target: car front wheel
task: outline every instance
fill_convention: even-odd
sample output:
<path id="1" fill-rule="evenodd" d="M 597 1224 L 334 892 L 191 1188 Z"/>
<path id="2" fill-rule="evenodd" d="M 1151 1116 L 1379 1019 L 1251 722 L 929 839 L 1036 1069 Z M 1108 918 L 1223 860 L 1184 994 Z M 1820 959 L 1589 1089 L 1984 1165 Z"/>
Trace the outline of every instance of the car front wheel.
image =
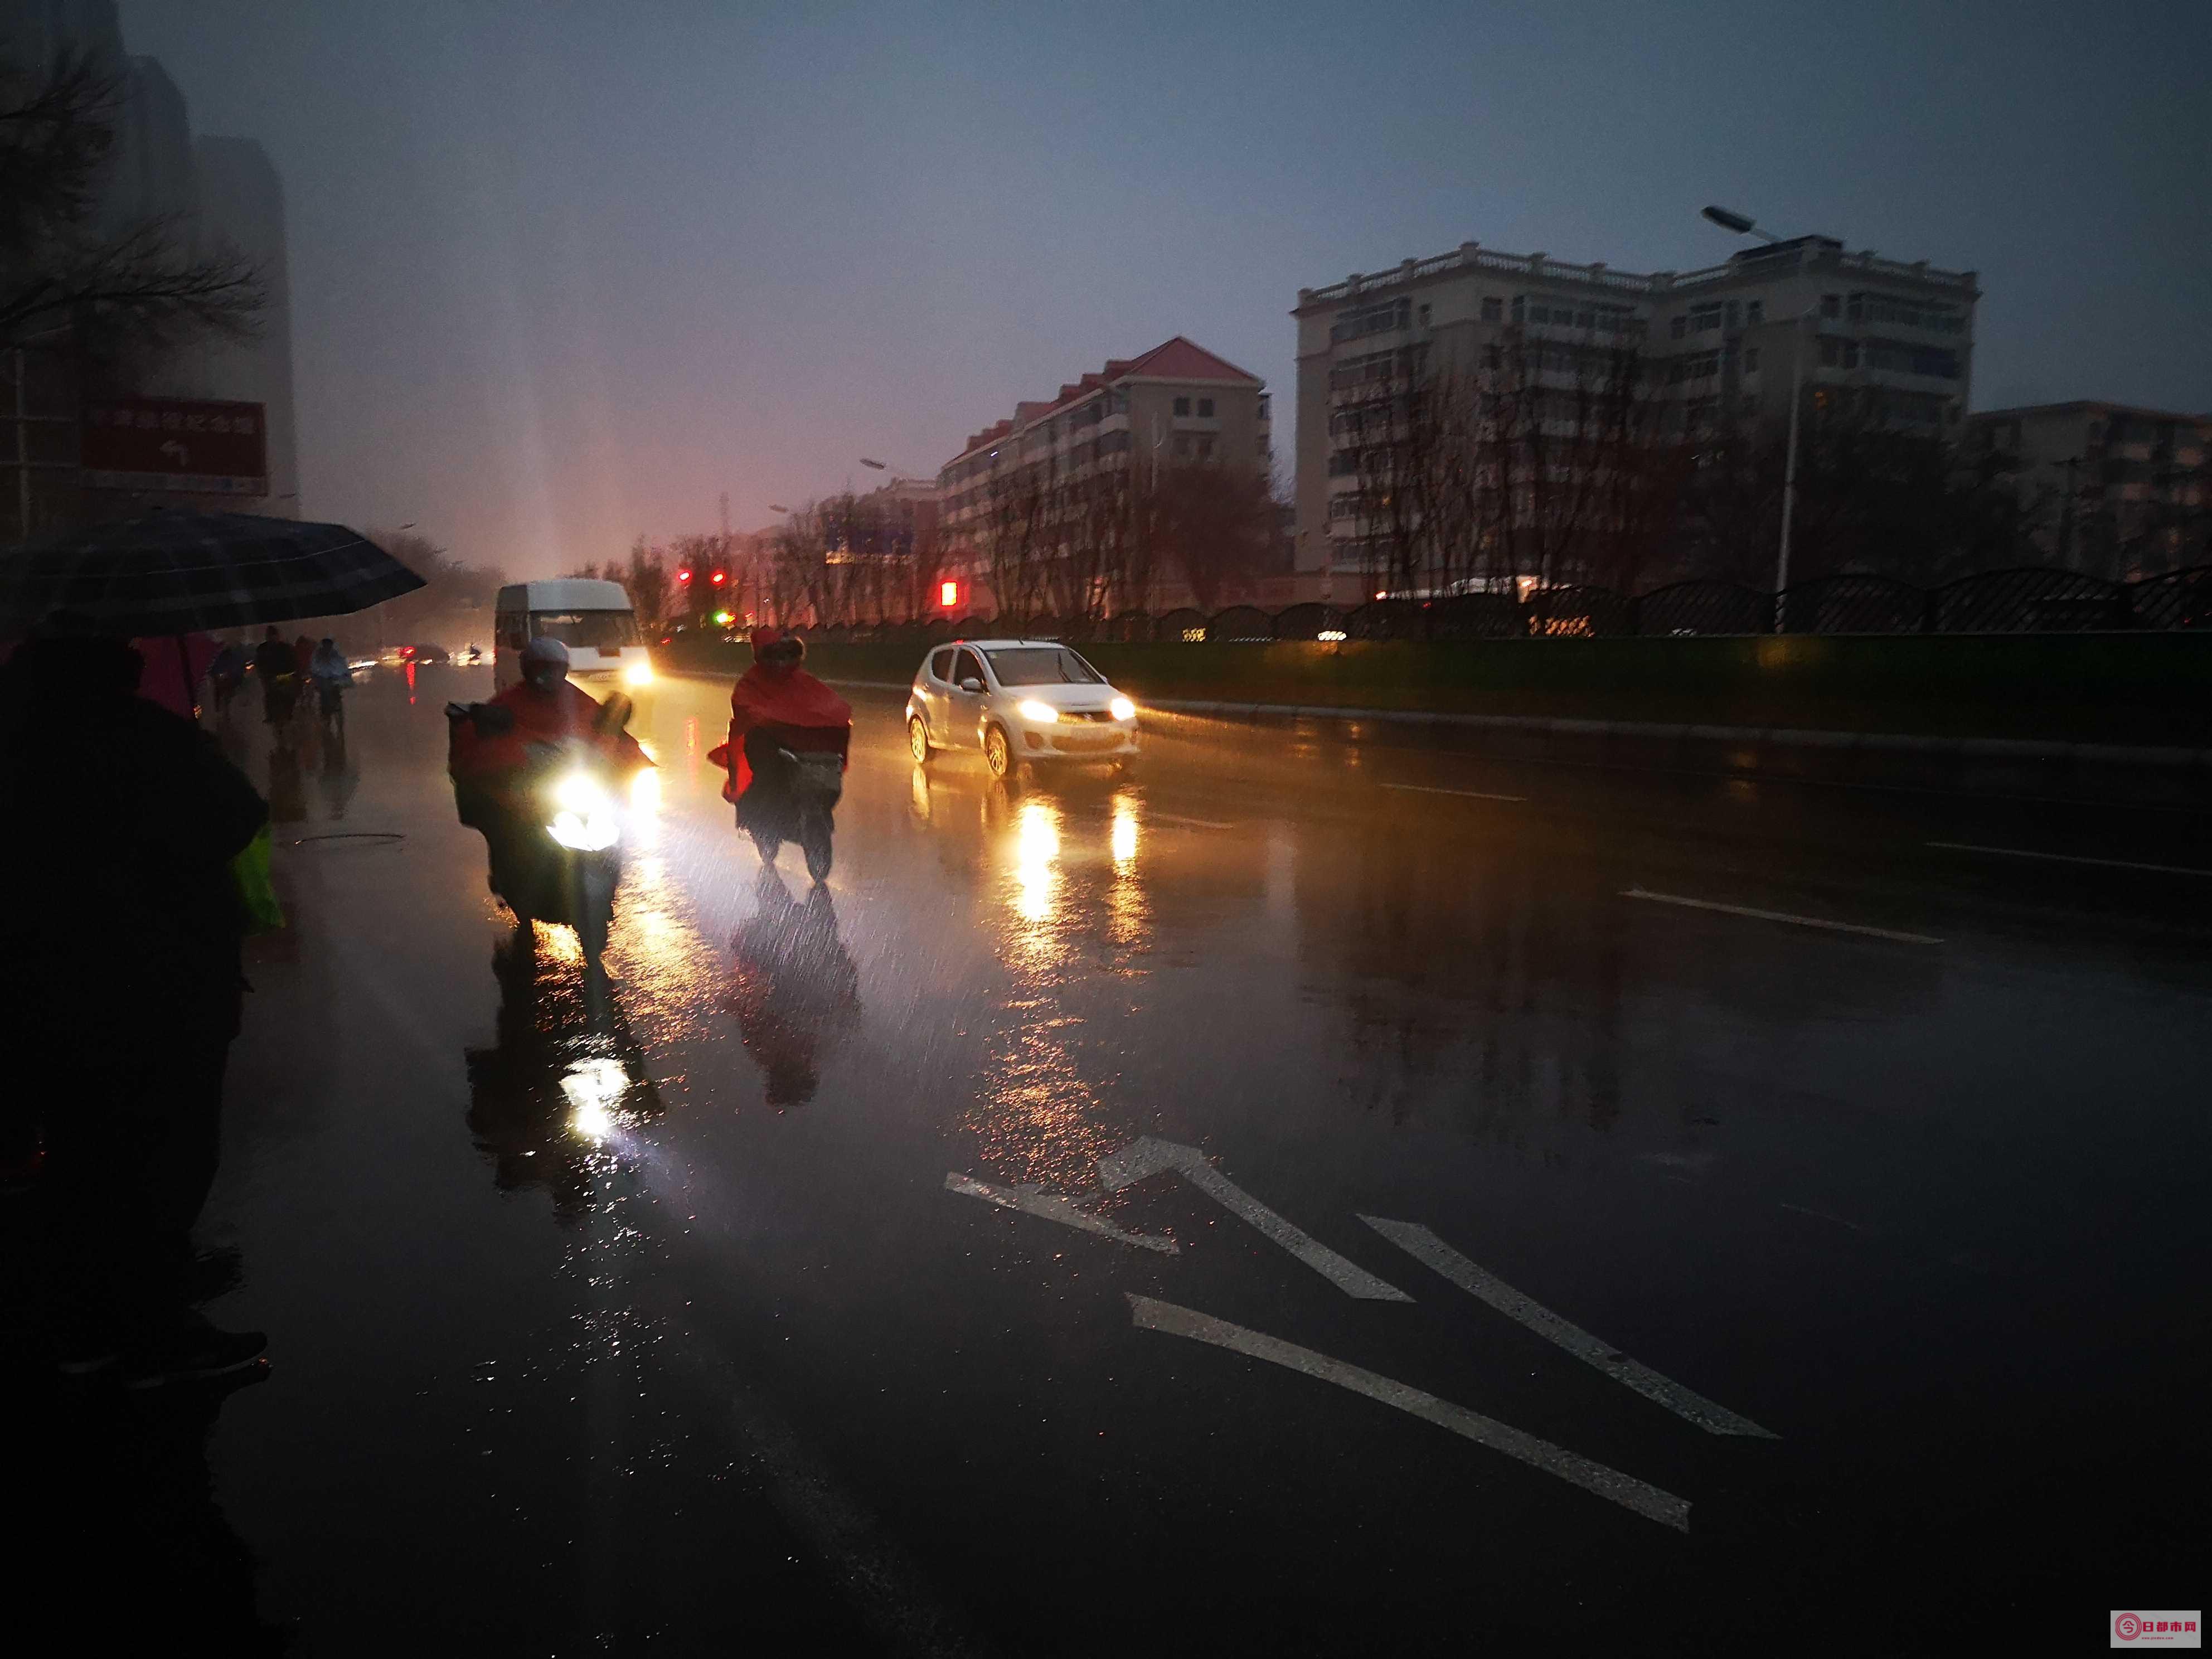
<path id="1" fill-rule="evenodd" d="M 927 727 L 923 720 L 918 715 L 910 718 L 908 729 L 910 750 L 915 764 L 926 765 L 930 759 L 931 750 Z"/>
<path id="2" fill-rule="evenodd" d="M 994 778 L 1003 779 L 1008 776 L 1012 769 L 1012 757 L 1006 733 L 1002 728 L 993 726 L 985 734 L 983 747 L 988 769 Z"/>

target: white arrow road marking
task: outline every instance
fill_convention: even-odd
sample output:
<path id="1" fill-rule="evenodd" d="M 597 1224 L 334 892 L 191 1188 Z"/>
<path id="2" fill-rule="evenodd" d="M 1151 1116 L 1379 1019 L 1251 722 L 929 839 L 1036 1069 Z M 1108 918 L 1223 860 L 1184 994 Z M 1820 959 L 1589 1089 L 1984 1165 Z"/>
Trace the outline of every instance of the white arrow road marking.
<path id="1" fill-rule="evenodd" d="M 1522 1294 L 1447 1244 L 1424 1224 L 1361 1215 L 1363 1221 L 1470 1294 L 1676 1415 L 1714 1434 L 1779 1439 L 1778 1436 L 1638 1363 Z"/>
<path id="2" fill-rule="evenodd" d="M 1128 1231 L 1107 1219 L 1082 1210 L 1064 1196 L 1046 1193 L 1036 1183 L 1004 1188 L 956 1172 L 948 1172 L 945 1184 L 947 1190 L 1085 1231 L 1122 1243 L 1170 1255 L 1180 1254 L 1176 1240 Z"/>
<path id="3" fill-rule="evenodd" d="M 1420 1390 L 1320 1353 L 1181 1306 L 1128 1292 L 1135 1327 L 1192 1339 L 1306 1374 L 1387 1404 L 1550 1474 L 1660 1523 L 1687 1533 L 1689 1502 L 1659 1488 Z"/>
<path id="4" fill-rule="evenodd" d="M 1154 811 L 1145 815 L 1152 823 L 1199 828 L 1214 830 L 1224 830 L 1237 828 L 1234 823 L 1204 819 L 1164 812 Z"/>
<path id="5" fill-rule="evenodd" d="M 1197 1148 L 1146 1136 L 1099 1161 L 1102 1187 L 1110 1193 L 1163 1170 L 1172 1170 L 1355 1298 L 1411 1303 L 1412 1297 L 1320 1243 L 1222 1176 Z"/>
<path id="6" fill-rule="evenodd" d="M 1825 930 L 1872 937 L 1903 943 L 1926 945 L 1942 945 L 1942 939 L 1917 933 L 1698 899 L 1632 889 L 1622 891 L 1621 896 L 1669 904 L 1680 907 Z"/>

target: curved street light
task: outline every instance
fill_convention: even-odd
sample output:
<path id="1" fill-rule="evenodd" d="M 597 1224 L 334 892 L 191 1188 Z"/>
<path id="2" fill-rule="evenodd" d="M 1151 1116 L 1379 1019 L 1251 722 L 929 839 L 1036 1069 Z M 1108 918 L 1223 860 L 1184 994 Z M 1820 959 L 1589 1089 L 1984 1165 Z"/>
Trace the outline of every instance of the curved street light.
<path id="1" fill-rule="evenodd" d="M 1818 314 L 1811 306 L 1791 320 L 1793 373 L 1785 466 L 1784 493 L 1778 545 L 1773 631 L 1784 631 L 1784 592 L 1788 584 L 1790 544 L 1796 497 L 1803 362 L 1804 322 Z M 1772 245 L 1784 240 L 1759 227 L 1751 216 L 1710 204 L 1700 211 L 1703 218 L 1732 234 L 1754 235 Z"/>

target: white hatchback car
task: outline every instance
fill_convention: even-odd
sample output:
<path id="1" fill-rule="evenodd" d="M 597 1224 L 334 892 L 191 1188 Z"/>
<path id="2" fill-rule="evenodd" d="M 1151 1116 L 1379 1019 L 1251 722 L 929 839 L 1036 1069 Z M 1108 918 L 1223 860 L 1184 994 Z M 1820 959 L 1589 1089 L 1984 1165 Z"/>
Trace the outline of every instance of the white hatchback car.
<path id="1" fill-rule="evenodd" d="M 994 776 L 1004 777 L 1021 765 L 1044 763 L 1102 763 L 1124 767 L 1138 754 L 1135 705 L 1072 647 L 1053 641 L 987 640 L 953 641 L 932 649 L 915 677 L 906 711 L 914 760 L 926 764 L 933 750 L 977 744 Z"/>

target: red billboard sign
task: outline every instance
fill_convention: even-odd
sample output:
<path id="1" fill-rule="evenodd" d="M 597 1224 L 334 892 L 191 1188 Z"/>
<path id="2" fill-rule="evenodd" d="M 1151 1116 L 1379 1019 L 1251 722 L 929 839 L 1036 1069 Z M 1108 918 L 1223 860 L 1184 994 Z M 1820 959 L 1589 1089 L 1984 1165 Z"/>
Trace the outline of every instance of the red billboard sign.
<path id="1" fill-rule="evenodd" d="M 87 483 L 95 488 L 172 490 L 191 493 L 264 496 L 269 493 L 265 407 L 259 403 L 139 398 L 100 400 L 87 407 L 82 425 L 82 453 Z"/>

